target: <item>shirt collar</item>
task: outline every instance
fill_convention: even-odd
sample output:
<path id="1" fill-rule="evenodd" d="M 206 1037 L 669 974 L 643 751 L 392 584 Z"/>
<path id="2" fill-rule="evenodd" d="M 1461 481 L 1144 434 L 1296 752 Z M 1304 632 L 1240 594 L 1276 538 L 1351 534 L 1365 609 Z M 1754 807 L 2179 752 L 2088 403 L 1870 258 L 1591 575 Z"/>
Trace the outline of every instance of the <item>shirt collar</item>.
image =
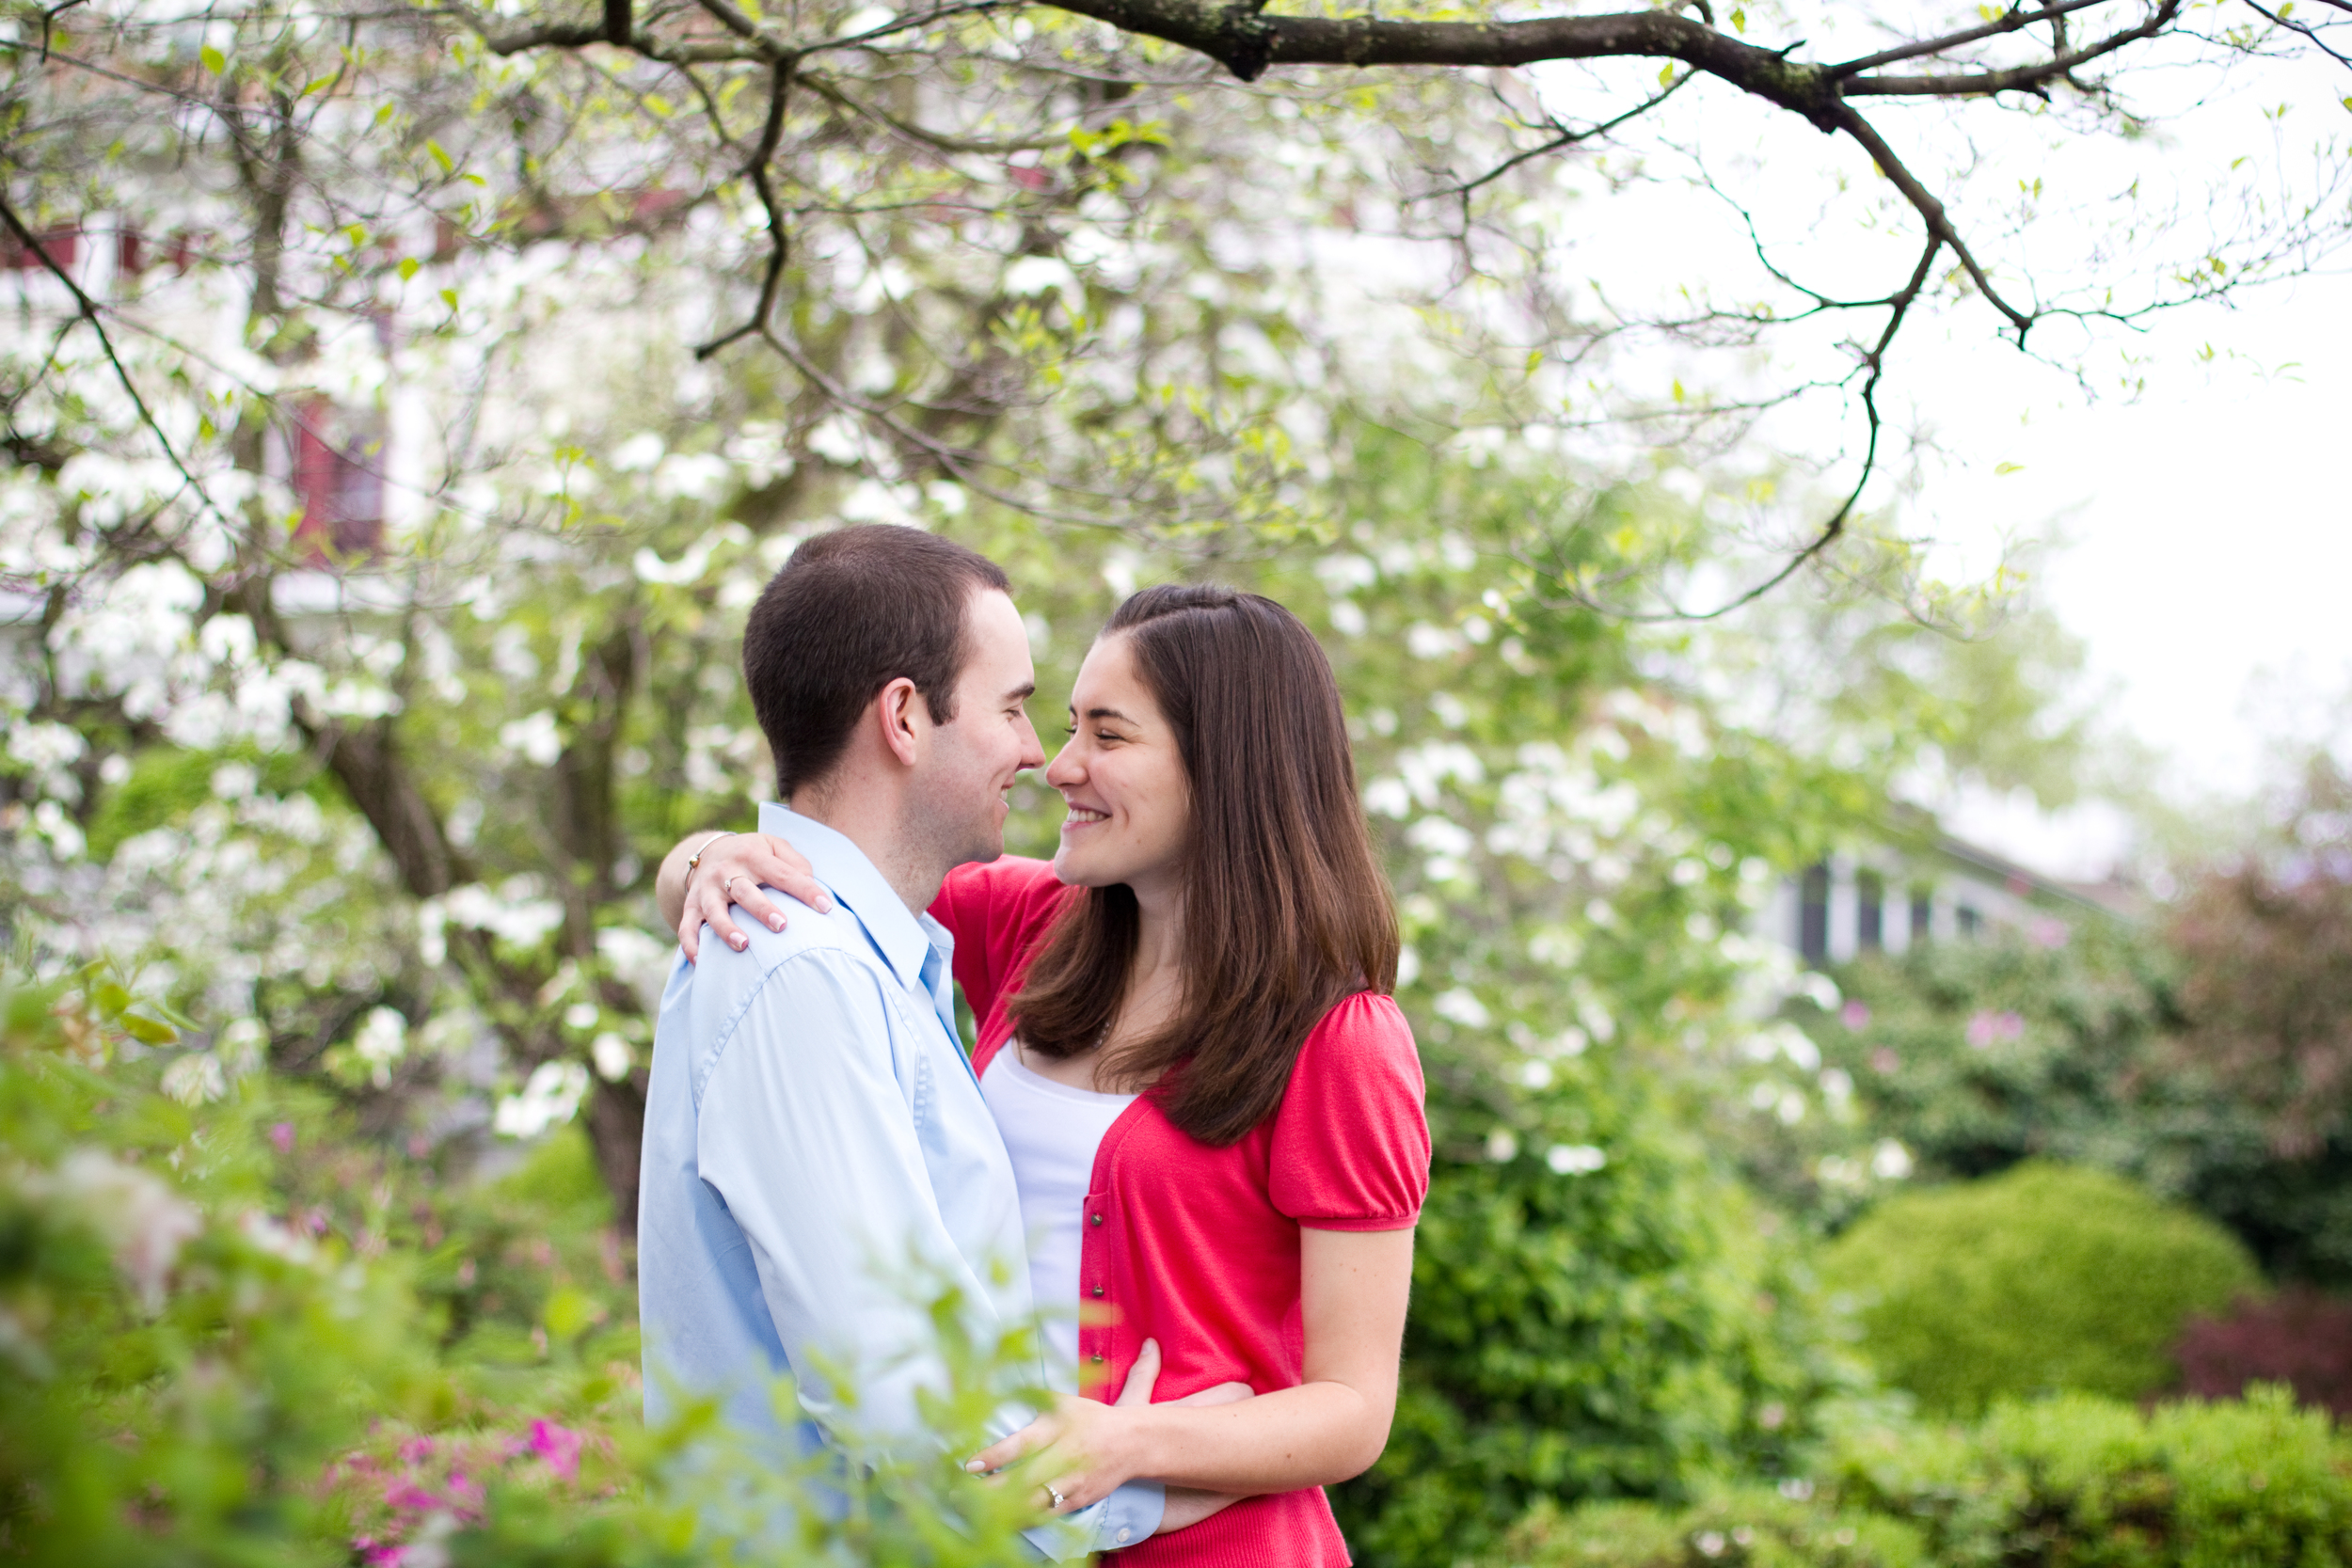
<path id="1" fill-rule="evenodd" d="M 810 863 L 813 873 L 859 920 L 902 985 L 911 990 L 925 989 L 923 971 L 927 956 L 934 947 L 944 951 L 948 939 L 945 930 L 927 914 L 917 916 L 907 906 L 856 843 L 835 829 L 771 801 L 759 806 L 759 832 L 787 839 Z"/>

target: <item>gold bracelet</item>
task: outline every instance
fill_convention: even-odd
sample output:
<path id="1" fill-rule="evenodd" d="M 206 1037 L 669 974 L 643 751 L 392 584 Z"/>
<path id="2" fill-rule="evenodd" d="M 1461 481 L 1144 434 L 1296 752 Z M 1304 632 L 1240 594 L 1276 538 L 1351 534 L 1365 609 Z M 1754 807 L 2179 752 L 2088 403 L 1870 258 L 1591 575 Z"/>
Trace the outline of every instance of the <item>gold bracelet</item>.
<path id="1" fill-rule="evenodd" d="M 711 847 L 725 837 L 739 836 L 737 832 L 730 831 L 717 833 L 706 841 L 686 863 L 684 879 L 681 885 L 682 891 L 691 888 L 691 876 L 699 866 L 704 856 Z"/>

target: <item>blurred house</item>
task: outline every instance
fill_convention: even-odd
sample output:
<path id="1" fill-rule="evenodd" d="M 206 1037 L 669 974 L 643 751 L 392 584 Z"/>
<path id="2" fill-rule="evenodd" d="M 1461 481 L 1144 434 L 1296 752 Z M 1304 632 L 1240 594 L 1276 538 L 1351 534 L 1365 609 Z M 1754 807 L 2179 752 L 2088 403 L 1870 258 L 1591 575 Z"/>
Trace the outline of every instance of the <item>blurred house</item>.
<path id="1" fill-rule="evenodd" d="M 1895 822 L 1882 840 L 1831 856 L 1780 883 L 1757 921 L 1757 931 L 1795 950 L 1807 964 L 1841 963 L 1871 952 L 1899 953 L 1923 942 L 1975 941 L 2008 932 L 2057 946 L 2074 924 L 2084 919 L 2134 919 L 2143 896 L 2124 884 L 2074 882 L 2042 873 L 1939 830 L 1921 813 Z"/>

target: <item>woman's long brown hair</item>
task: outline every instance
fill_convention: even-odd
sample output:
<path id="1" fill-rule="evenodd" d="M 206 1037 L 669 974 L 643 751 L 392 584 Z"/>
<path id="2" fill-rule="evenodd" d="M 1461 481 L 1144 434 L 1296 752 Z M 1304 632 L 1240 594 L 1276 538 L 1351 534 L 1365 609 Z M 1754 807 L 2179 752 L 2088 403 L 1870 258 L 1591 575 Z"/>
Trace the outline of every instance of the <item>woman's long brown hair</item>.
<path id="1" fill-rule="evenodd" d="M 1172 726 L 1190 787 L 1192 816 L 1183 874 L 1182 990 L 1176 1018 L 1152 1037 L 1120 1044 L 1103 1065 L 1106 1080 L 1156 1080 L 1166 1114 L 1187 1133 L 1212 1146 L 1236 1142 L 1278 1107 L 1305 1037 L 1334 1003 L 1360 990 L 1392 990 L 1400 942 L 1391 894 L 1376 862 L 1359 800 L 1340 692 L 1327 657 L 1307 626 L 1274 600 L 1221 587 L 1172 585 L 1143 590 L 1121 604 L 1102 635 L 1128 637 L 1136 668 Z M 1122 884 L 1086 891 L 1059 917 L 1009 1009 L 1025 1048 L 1062 1057 L 1090 1049 L 1115 1017 L 1129 982 L 1140 921 L 1135 895 Z"/>

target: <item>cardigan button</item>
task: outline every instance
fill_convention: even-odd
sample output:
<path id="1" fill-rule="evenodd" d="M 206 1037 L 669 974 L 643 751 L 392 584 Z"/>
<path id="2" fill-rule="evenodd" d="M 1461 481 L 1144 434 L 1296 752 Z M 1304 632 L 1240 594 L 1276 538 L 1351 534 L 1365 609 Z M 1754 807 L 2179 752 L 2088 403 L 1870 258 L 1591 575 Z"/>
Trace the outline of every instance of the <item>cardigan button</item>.
<path id="1" fill-rule="evenodd" d="M 1104 1293 L 1104 1287 L 1098 1285 L 1092 1288 L 1091 1294 L 1096 1298 L 1102 1297 Z"/>
<path id="2" fill-rule="evenodd" d="M 1093 1364 L 1100 1364 L 1104 1362 L 1104 1358 L 1103 1354 L 1098 1353 L 1091 1355 L 1090 1360 Z"/>
<path id="3" fill-rule="evenodd" d="M 1104 1217 L 1100 1212 L 1096 1212 L 1089 1215 L 1091 1225 L 1099 1226 L 1104 1223 Z"/>

